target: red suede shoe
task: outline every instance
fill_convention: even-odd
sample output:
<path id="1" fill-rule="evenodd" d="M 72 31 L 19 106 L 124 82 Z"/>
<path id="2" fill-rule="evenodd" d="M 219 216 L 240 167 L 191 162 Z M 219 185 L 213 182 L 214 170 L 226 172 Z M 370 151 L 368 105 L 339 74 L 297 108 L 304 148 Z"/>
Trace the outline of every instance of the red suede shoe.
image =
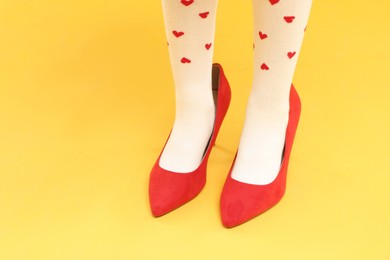
<path id="1" fill-rule="evenodd" d="M 279 173 L 274 181 L 265 185 L 256 185 L 244 183 L 233 179 L 231 176 L 232 166 L 223 188 L 220 205 L 221 215 L 223 225 L 228 228 L 234 227 L 243 223 L 261 214 L 269 209 L 279 202 L 285 193 L 286 181 L 286 177 L 290 155 L 295 135 L 299 120 L 301 108 L 301 103 L 298 94 L 292 85 L 290 93 L 290 102 L 289 121 L 287 126 L 284 152 L 283 159 Z"/>
<path id="2" fill-rule="evenodd" d="M 166 170 L 159 166 L 160 154 L 150 174 L 149 189 L 149 195 L 152 214 L 156 217 L 161 216 L 181 206 L 191 200 L 198 195 L 203 188 L 206 182 L 206 174 L 208 158 L 213 147 L 222 123 L 229 106 L 231 95 L 230 87 L 220 64 L 213 64 L 212 71 L 212 87 L 216 111 L 214 126 L 212 134 L 201 163 L 195 171 L 188 173 L 177 173 Z"/>

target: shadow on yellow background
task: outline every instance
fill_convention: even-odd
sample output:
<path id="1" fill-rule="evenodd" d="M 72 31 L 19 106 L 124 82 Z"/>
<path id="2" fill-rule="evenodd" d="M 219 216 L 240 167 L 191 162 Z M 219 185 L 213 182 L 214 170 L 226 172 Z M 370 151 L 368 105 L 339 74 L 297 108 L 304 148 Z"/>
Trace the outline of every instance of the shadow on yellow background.
<path id="1" fill-rule="evenodd" d="M 232 87 L 233 96 L 232 103 L 209 161 L 207 186 L 195 200 L 162 218 L 154 219 L 149 210 L 147 190 L 149 172 L 165 141 L 172 125 L 174 112 L 173 85 L 168 56 L 160 1 L 136 1 L 126 0 L 98 1 L 1 0 L 0 8 L 0 259 L 390 259 L 390 183 L 389 148 L 390 77 L 389 2 L 376 0 L 375 5 L 366 1 L 314 1 L 310 20 L 294 80 L 302 100 L 303 110 L 289 169 L 287 192 L 284 198 L 276 207 L 245 225 L 229 230 L 222 227 L 219 214 L 219 195 L 238 143 L 251 82 L 252 50 L 252 30 L 251 1 L 219 1 L 214 60 L 222 64 Z"/>

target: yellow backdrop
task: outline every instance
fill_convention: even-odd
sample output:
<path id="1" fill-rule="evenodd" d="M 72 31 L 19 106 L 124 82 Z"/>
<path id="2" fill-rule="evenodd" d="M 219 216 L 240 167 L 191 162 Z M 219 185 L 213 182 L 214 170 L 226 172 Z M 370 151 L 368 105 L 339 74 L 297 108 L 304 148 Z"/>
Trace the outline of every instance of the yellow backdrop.
<path id="1" fill-rule="evenodd" d="M 174 114 L 173 83 L 168 56 L 160 1 L 106 0 L 85 1 L 75 0 L 1 0 L 0 5 L 0 259 L 269 259 L 390 259 L 390 169 L 389 162 L 390 62 L 389 17 L 390 3 L 386 1 L 315 0 L 294 80 L 302 99 L 303 110 L 290 165 L 286 196 L 276 207 L 247 224 L 228 230 L 221 226 L 218 206 L 220 193 L 238 143 L 251 82 L 252 50 L 252 30 L 251 1 L 219 0 L 214 60 L 222 64 L 232 87 L 233 96 L 232 103 L 209 161 L 207 185 L 201 194 L 192 202 L 161 218 L 153 218 L 149 209 L 147 190 L 149 172 L 171 129 Z"/>

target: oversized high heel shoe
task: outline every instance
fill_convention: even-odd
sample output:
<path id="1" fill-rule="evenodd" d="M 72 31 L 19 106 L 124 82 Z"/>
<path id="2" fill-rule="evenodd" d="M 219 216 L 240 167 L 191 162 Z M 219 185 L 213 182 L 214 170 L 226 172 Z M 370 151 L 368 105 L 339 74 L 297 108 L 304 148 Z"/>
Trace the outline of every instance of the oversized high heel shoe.
<path id="1" fill-rule="evenodd" d="M 200 164 L 197 169 L 189 173 L 177 173 L 166 170 L 159 166 L 160 154 L 150 174 L 149 187 L 149 196 L 152 213 L 155 217 L 161 216 L 181 206 L 196 197 L 204 187 L 206 180 L 206 174 L 208 158 L 213 147 L 222 123 L 229 106 L 231 95 L 230 87 L 221 65 L 216 63 L 212 67 L 212 86 L 214 101 L 216 108 L 213 131 Z"/>
<path id="2" fill-rule="evenodd" d="M 220 204 L 221 216 L 223 225 L 228 228 L 234 227 L 250 220 L 266 211 L 278 203 L 285 193 L 286 181 L 286 177 L 290 155 L 295 135 L 299 120 L 301 108 L 301 103 L 298 94 L 292 84 L 290 94 L 290 102 L 289 121 L 287 125 L 284 152 L 281 167 L 276 179 L 271 183 L 264 185 L 256 185 L 244 183 L 233 179 L 231 176 L 232 166 L 228 175 L 222 191 Z"/>

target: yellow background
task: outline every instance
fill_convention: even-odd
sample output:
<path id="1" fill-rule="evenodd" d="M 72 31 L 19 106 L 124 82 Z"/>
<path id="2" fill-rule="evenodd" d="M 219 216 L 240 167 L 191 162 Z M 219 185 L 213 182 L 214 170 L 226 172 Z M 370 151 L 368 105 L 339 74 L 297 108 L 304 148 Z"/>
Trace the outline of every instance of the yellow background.
<path id="1" fill-rule="evenodd" d="M 390 169 L 389 162 L 390 62 L 389 17 L 390 6 L 389 1 L 315 0 L 294 80 L 302 99 L 303 110 L 290 165 L 286 196 L 276 207 L 247 224 L 228 230 L 221 226 L 218 206 L 220 192 L 238 144 L 251 82 L 252 50 L 252 32 L 251 1 L 219 0 L 214 60 L 222 64 L 232 87 L 233 96 L 232 103 L 209 161 L 207 185 L 201 194 L 192 202 L 161 218 L 152 218 L 149 208 L 147 190 L 149 172 L 171 129 L 174 114 L 173 83 L 168 56 L 160 1 L 106 0 L 83 1 L 75 0 L 1 0 L 0 5 L 0 259 L 349 259 L 390 259 Z"/>

